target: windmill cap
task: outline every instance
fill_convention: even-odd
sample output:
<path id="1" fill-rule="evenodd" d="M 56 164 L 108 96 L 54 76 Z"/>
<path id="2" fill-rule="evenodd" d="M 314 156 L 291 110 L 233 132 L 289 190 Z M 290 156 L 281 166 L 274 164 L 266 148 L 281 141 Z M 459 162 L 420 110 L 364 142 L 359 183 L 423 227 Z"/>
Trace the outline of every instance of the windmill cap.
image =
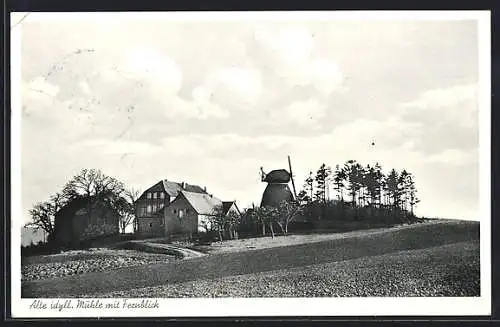
<path id="1" fill-rule="evenodd" d="M 267 174 L 264 180 L 265 182 L 270 183 L 287 183 L 289 182 L 291 178 L 290 174 L 287 170 L 283 169 L 279 169 L 277 170 L 273 170 Z"/>

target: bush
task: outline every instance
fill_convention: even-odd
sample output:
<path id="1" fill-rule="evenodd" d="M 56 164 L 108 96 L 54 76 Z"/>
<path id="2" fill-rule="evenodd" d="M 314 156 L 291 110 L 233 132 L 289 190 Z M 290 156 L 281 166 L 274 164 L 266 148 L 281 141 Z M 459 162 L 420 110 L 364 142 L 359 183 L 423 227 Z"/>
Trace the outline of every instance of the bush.
<path id="1" fill-rule="evenodd" d="M 31 244 L 27 246 L 21 246 L 21 256 L 28 257 L 26 256 L 42 255 L 58 253 L 62 250 L 59 248 L 50 243 L 46 243 L 41 241 L 37 243 L 39 244 Z"/>
<path id="2" fill-rule="evenodd" d="M 217 232 L 213 231 L 208 231 L 210 232 L 200 232 L 194 235 L 193 236 L 193 242 L 200 245 L 209 245 L 213 242 L 215 242 L 219 241 L 219 237 Z"/>

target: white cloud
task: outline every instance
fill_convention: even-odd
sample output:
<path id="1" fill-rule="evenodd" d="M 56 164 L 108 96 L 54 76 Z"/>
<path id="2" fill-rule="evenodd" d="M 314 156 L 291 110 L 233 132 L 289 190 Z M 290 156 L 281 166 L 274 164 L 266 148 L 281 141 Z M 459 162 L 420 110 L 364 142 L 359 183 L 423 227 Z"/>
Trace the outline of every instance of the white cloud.
<path id="1" fill-rule="evenodd" d="M 315 128 L 319 127 L 321 119 L 325 117 L 326 113 L 325 106 L 316 99 L 313 98 L 306 101 L 297 101 L 290 104 L 282 110 L 271 110 L 270 119 L 271 123 L 283 124 L 283 122 L 290 122 L 299 126 Z"/>
<path id="2" fill-rule="evenodd" d="M 402 105 L 403 107 L 414 108 L 418 108 L 424 110 L 436 110 L 444 107 L 455 106 L 463 102 L 477 97 L 477 84 L 472 84 L 468 85 L 461 85 L 424 91 L 417 100 L 406 103 Z M 471 110 L 475 110 L 477 108 L 471 108 Z"/>
<path id="3" fill-rule="evenodd" d="M 254 38 L 260 43 L 264 45 L 272 58 L 278 62 L 280 62 L 285 66 L 290 66 L 300 64 L 308 59 L 314 46 L 312 35 L 305 28 L 297 26 L 285 27 L 278 27 L 275 29 L 263 29 L 257 28 L 254 34 Z"/>
<path id="4" fill-rule="evenodd" d="M 467 152 L 457 149 L 447 149 L 442 152 L 425 158 L 425 162 L 435 164 L 435 163 L 447 165 L 460 166 L 467 165 L 478 161 L 478 155 L 479 157 L 478 151 L 471 151 Z"/>
<path id="5" fill-rule="evenodd" d="M 50 83 L 46 81 L 43 77 L 39 77 L 27 82 L 23 82 L 21 93 L 22 98 L 21 102 L 25 113 L 29 115 L 33 114 L 38 115 L 40 114 L 43 115 L 47 113 L 45 110 L 51 106 L 54 102 L 56 97 L 60 90 L 58 86 Z"/>
<path id="6" fill-rule="evenodd" d="M 147 89 L 155 96 L 159 98 L 168 98 L 176 95 L 182 86 L 183 76 L 182 72 L 175 61 L 167 56 L 152 49 L 144 48 L 135 48 L 127 52 L 122 68 L 121 68 L 125 76 L 137 79 L 143 81 Z"/>
<path id="7" fill-rule="evenodd" d="M 131 154 L 143 156 L 151 156 L 159 153 L 164 149 L 160 146 L 156 145 L 145 142 L 140 142 L 120 140 L 94 139 L 89 139 L 76 144 L 75 143 L 75 147 L 82 147 L 83 152 L 84 151 L 94 150 L 102 155 L 120 155 Z"/>
<path id="8" fill-rule="evenodd" d="M 473 127 L 477 126 L 478 101 L 477 84 L 471 84 L 467 85 L 458 85 L 449 87 L 430 90 L 424 92 L 415 100 L 400 104 L 399 107 L 405 114 L 409 114 L 413 117 L 421 116 L 430 118 L 435 117 L 436 121 L 441 122 L 450 122 L 465 127 Z"/>
<path id="9" fill-rule="evenodd" d="M 79 84 L 82 91 L 82 92 L 88 96 L 92 94 L 92 91 L 87 81 L 80 81 Z"/>
<path id="10" fill-rule="evenodd" d="M 467 183 L 463 183 L 463 167 L 453 164 L 473 161 L 470 149 L 477 146 L 477 99 L 475 85 L 445 87 L 458 80 L 475 81 L 477 74 L 477 26 L 472 22 L 439 22 L 422 24 L 418 22 L 323 22 L 297 26 L 284 26 L 292 22 L 269 23 L 213 22 L 151 22 L 93 25 L 71 22 L 23 24 L 23 77 L 28 83 L 23 84 L 23 104 L 26 108 L 23 118 L 23 204 L 26 208 L 50 194 L 81 167 L 97 167 L 135 187 L 147 187 L 161 178 L 184 179 L 207 186 L 221 198 L 236 199 L 242 203 L 258 202 L 265 186 L 257 177 L 260 165 L 268 169 L 287 167 L 286 156 L 291 154 L 298 185 L 302 183 L 303 175 L 323 162 L 333 165 L 353 158 L 364 164 L 378 161 L 386 168 L 407 169 L 415 174 L 422 201 L 419 207 L 432 214 L 473 216 L 475 198 L 466 184 L 473 185 L 475 164 L 467 174 Z M 266 125 L 264 109 L 283 119 L 283 125 Z M 63 58 L 63 62 L 48 80 L 32 78 L 44 74 Z M 95 48 L 95 52 L 65 57 L 78 48 Z M 344 76 L 349 76 L 350 93 L 335 97 L 343 89 Z M 430 84 L 444 87 L 420 94 Z M 402 119 L 384 117 L 388 114 L 403 115 Z M 249 38 L 257 25 L 256 40 Z M 185 135 L 186 131 L 195 131 L 201 134 Z M 111 141 L 118 135 L 123 135 L 117 142 Z M 437 178 L 447 171 L 446 179 Z M 315 131 L 318 122 L 324 127 Z M 173 134 L 158 144 L 161 138 Z"/>
<path id="11" fill-rule="evenodd" d="M 262 84 L 260 72 L 256 70 L 236 67 L 226 67 L 213 72 L 208 75 L 206 83 L 204 86 L 207 90 L 206 92 L 218 100 L 231 106 L 236 110 L 243 110 L 248 109 L 259 100 L 262 90 Z"/>
<path id="12" fill-rule="evenodd" d="M 381 122 L 364 120 L 360 120 L 339 127 L 328 133 L 312 136 L 272 135 L 264 135 L 255 137 L 245 136 L 233 133 L 209 135 L 197 134 L 180 135 L 164 138 L 162 144 L 172 155 L 187 157 L 220 158 L 225 158 L 229 161 L 253 158 L 257 161 L 261 160 L 270 162 L 284 158 L 291 153 L 295 153 L 295 160 L 302 161 L 311 167 L 318 165 L 323 161 L 334 163 L 342 163 L 350 159 L 355 159 L 368 163 L 376 161 L 396 164 L 398 169 L 408 164 L 414 166 L 422 162 L 422 156 L 413 150 L 408 141 L 392 142 L 385 143 L 381 138 L 375 148 L 370 147 L 373 138 L 369 137 L 375 133 L 391 129 L 391 120 Z M 403 126 L 398 129 L 392 129 L 390 138 L 399 139 L 406 126 Z M 395 158 L 393 153 L 398 150 L 401 155 Z M 385 137 L 389 141 L 389 136 Z"/>
<path id="13" fill-rule="evenodd" d="M 309 31 L 304 27 L 293 26 L 295 27 L 278 28 L 275 30 L 256 30 L 254 37 L 260 47 L 261 60 L 264 61 L 264 65 L 275 71 L 279 79 L 281 79 L 291 87 L 296 86 L 305 86 L 310 85 L 314 87 L 323 95 L 328 96 L 331 92 L 343 89 L 343 75 L 337 64 L 330 58 L 313 56 L 313 52 L 315 45 L 315 40 L 312 32 Z"/>
<path id="14" fill-rule="evenodd" d="M 316 59 L 309 63 L 308 68 L 308 74 L 311 80 L 311 84 L 319 91 L 323 94 L 327 95 L 336 90 L 340 90 L 343 86 L 343 76 L 338 66 L 334 63 L 330 61 L 323 59 Z"/>
<path id="15" fill-rule="evenodd" d="M 55 97 L 59 92 L 60 88 L 56 85 L 54 85 L 46 81 L 46 79 L 42 77 L 38 77 L 27 83 L 26 87 L 28 92 L 29 91 L 35 92 L 51 97 Z"/>
<path id="16" fill-rule="evenodd" d="M 174 97 L 163 102 L 166 117 L 173 119 L 183 118 L 194 119 L 223 118 L 229 117 L 229 114 L 227 110 L 223 110 L 220 106 L 211 102 L 210 100 L 196 97 L 193 101 L 185 100 L 179 97 Z"/>

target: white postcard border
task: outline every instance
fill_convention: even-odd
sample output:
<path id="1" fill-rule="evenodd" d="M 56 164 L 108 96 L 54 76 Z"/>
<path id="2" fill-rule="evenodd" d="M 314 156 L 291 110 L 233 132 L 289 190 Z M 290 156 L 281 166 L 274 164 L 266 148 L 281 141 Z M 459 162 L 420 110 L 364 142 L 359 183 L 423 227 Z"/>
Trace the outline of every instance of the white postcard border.
<path id="1" fill-rule="evenodd" d="M 491 70 L 490 11 L 384 11 L 300 12 L 291 12 L 189 12 L 167 13 L 152 12 L 130 13 L 32 13 L 25 19 L 30 21 L 49 20 L 102 19 L 108 21 L 112 19 L 149 19 L 196 20 L 299 20 L 303 19 L 328 20 L 332 19 L 395 20 L 478 20 L 480 74 L 479 78 L 480 136 L 480 205 L 482 216 L 480 228 L 481 282 L 481 297 L 473 298 L 286 298 L 158 299 L 160 309 L 85 309 L 45 310 L 29 309 L 35 299 L 21 299 L 20 227 L 22 222 L 15 217 L 21 217 L 21 114 L 22 110 L 21 95 L 22 82 L 21 73 L 21 53 L 22 23 L 15 27 L 11 32 L 11 88 L 12 92 L 11 125 L 11 281 L 11 310 L 13 318 L 72 317 L 180 317 L 203 316 L 209 317 L 224 316 L 397 316 L 413 315 L 434 316 L 463 315 L 491 315 L 491 234 L 490 229 L 491 205 L 490 182 L 491 184 L 490 147 Z M 117 301 L 123 304 L 125 299 L 98 299 L 103 305 Z M 12 25 L 23 17 L 25 13 L 14 13 L 11 15 Z M 66 299 L 38 299 L 49 305 L 54 301 L 64 302 Z M 79 299 L 70 299 L 75 306 Z M 141 299 L 128 299 L 128 301 L 137 302 Z"/>

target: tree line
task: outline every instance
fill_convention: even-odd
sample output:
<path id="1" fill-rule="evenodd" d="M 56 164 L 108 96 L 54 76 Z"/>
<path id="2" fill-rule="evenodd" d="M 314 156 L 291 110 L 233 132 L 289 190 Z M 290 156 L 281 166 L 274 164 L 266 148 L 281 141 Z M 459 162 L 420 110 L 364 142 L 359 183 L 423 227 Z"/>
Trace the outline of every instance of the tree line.
<path id="1" fill-rule="evenodd" d="M 309 222 L 322 219 L 336 222 L 347 221 L 363 221 L 389 223 L 407 222 L 415 217 L 414 210 L 419 201 L 414 176 L 406 170 L 399 171 L 392 169 L 386 174 L 379 163 L 364 166 L 354 160 L 347 160 L 343 166 L 336 165 L 334 169 L 322 163 L 315 173 L 310 171 L 295 201 L 291 202 L 282 201 L 277 207 L 257 207 L 247 208 L 239 215 L 232 213 L 226 214 L 222 206 L 215 207 L 205 226 L 207 234 L 216 234 L 219 240 L 238 238 L 239 233 L 245 236 L 265 235 L 269 234 L 273 237 L 278 233 L 286 236 L 289 232 L 289 227 L 296 222 L 299 217 L 306 218 Z M 60 191 L 49 197 L 47 201 L 36 203 L 30 211 L 32 221 L 26 225 L 47 231 L 49 242 L 54 234 L 56 213 L 73 200 L 78 198 L 86 200 L 86 213 L 90 218 L 97 203 L 106 203 L 120 215 L 119 228 L 122 233 L 133 222 L 135 227 L 135 203 L 140 194 L 138 190 L 129 189 L 120 181 L 96 169 L 83 169 L 69 180 Z"/>
<path id="2" fill-rule="evenodd" d="M 353 208 L 366 208 L 370 209 L 371 216 L 381 209 L 399 214 L 414 216 L 414 209 L 420 201 L 417 195 L 417 191 L 413 174 L 404 169 L 399 172 L 393 168 L 386 174 L 379 163 L 364 166 L 355 160 L 347 160 L 343 166 L 337 164 L 334 169 L 322 163 L 314 175 L 311 170 L 306 178 L 302 189 L 297 196 L 301 204 L 310 205 L 314 203 L 318 205 L 330 203 L 339 205 L 343 208 L 347 206 Z M 329 193 L 333 188 L 333 194 Z"/>
<path id="3" fill-rule="evenodd" d="M 226 214 L 221 207 L 215 208 L 206 226 L 206 232 L 215 234 L 220 241 L 227 239 L 234 239 L 241 235 L 245 237 L 269 235 L 273 237 L 277 234 L 288 235 L 290 226 L 297 228 L 313 228 L 312 224 L 305 224 L 304 221 L 313 222 L 319 220 L 326 220 L 332 222 L 336 227 L 348 222 L 359 222 L 361 228 L 374 224 L 390 225 L 397 223 L 410 222 L 417 219 L 413 211 L 419 202 L 413 174 L 405 170 L 399 171 L 392 169 L 386 174 L 379 163 L 364 166 L 355 160 L 348 160 L 343 166 L 337 165 L 333 169 L 322 163 L 315 173 L 311 171 L 306 178 L 304 184 L 295 201 L 291 202 L 282 201 L 278 206 L 258 207 L 254 206 L 243 210 L 242 215 Z"/>

